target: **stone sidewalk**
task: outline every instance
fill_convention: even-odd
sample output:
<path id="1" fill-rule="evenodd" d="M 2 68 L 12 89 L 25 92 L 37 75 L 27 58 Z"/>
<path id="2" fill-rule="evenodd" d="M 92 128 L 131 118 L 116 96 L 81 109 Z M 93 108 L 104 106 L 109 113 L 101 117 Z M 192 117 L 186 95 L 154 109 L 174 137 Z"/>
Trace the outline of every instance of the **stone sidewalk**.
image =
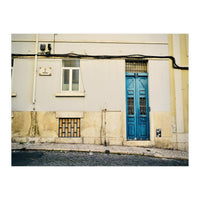
<path id="1" fill-rule="evenodd" d="M 27 143 L 23 144 L 17 143 L 12 143 L 12 150 L 44 150 L 48 151 L 52 150 L 57 151 L 68 151 L 93 152 L 99 152 L 104 153 L 108 151 L 111 153 L 124 154 L 142 155 L 146 156 L 150 156 L 159 158 L 180 159 L 188 160 L 188 152 L 176 150 L 161 149 L 157 148 L 138 147 L 118 146 L 105 146 L 101 145 L 85 144 L 71 144 L 51 143 Z"/>

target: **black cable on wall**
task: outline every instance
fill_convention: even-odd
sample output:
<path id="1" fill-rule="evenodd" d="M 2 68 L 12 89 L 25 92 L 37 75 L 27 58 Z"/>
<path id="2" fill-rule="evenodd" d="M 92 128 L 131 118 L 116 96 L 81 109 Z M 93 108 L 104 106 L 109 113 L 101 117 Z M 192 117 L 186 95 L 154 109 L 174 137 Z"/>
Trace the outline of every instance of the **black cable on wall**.
<path id="1" fill-rule="evenodd" d="M 123 55 L 92 55 L 78 54 L 74 53 L 60 54 L 52 54 L 48 52 L 41 54 L 37 54 L 37 55 L 37 56 L 54 57 L 72 58 L 86 58 L 103 59 L 116 59 L 120 58 L 129 59 L 169 59 L 172 61 L 172 65 L 174 69 L 187 70 L 189 70 L 189 67 L 182 67 L 177 65 L 174 57 L 172 56 L 161 56 L 143 55 L 139 54 Z M 12 54 L 12 58 L 15 57 L 31 56 L 35 56 L 36 54 L 16 54 Z"/>

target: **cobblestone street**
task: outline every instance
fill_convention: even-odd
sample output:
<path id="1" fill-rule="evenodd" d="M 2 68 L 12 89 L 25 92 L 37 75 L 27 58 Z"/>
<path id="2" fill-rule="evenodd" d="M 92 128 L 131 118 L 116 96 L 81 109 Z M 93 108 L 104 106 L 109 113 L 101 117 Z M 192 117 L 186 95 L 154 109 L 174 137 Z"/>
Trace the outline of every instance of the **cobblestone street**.
<path id="1" fill-rule="evenodd" d="M 111 154 L 101 153 L 78 152 L 62 151 L 20 151 L 16 150 L 12 152 L 12 166 L 188 166 L 188 160 L 170 159 L 162 158 L 158 158 L 146 156 L 134 155 Z"/>

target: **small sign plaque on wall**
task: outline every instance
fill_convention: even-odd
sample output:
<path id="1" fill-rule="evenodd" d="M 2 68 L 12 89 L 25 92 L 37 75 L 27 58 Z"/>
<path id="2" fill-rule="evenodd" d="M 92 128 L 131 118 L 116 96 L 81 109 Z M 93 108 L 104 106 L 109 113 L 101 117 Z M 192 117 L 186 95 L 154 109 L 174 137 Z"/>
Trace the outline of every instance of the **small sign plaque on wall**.
<path id="1" fill-rule="evenodd" d="M 50 67 L 39 67 L 39 75 L 42 76 L 51 76 L 52 74 L 52 68 Z"/>

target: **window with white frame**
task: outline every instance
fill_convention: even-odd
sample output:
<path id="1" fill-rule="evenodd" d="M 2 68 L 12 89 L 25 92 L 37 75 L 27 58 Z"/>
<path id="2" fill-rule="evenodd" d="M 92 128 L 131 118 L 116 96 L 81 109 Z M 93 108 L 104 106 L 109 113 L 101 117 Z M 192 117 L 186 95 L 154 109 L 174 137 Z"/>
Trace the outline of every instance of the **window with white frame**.
<path id="1" fill-rule="evenodd" d="M 62 90 L 63 92 L 67 91 L 71 92 L 74 91 L 78 91 L 80 90 L 79 77 L 80 64 L 80 60 L 73 60 L 69 59 L 67 60 L 63 60 L 62 63 Z"/>

